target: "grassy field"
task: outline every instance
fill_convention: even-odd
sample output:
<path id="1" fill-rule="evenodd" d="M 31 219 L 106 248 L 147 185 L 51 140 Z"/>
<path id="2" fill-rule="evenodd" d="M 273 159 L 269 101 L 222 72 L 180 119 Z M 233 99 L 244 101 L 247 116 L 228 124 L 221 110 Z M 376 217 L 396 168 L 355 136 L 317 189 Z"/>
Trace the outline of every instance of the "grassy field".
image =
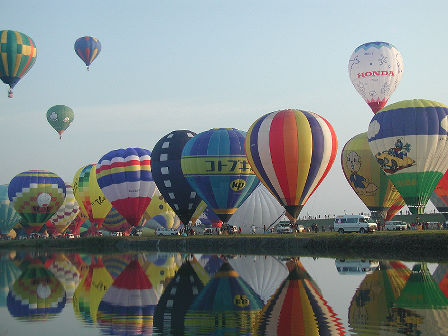
<path id="1" fill-rule="evenodd" d="M 193 253 L 226 254 L 246 254 L 325 257 L 344 258 L 385 259 L 396 259 L 410 261 L 448 262 L 448 230 L 429 230 L 427 231 L 406 231 L 390 232 L 384 231 L 371 234 L 361 234 L 357 233 L 341 234 L 330 232 L 287 234 L 234 235 L 230 236 L 206 236 L 200 235 L 187 237 L 167 236 L 150 238 L 146 237 L 96 237 L 73 239 L 44 239 L 0 241 L 0 249 L 16 250 L 22 249 L 82 252 L 96 254 L 142 251 L 155 251 Z"/>

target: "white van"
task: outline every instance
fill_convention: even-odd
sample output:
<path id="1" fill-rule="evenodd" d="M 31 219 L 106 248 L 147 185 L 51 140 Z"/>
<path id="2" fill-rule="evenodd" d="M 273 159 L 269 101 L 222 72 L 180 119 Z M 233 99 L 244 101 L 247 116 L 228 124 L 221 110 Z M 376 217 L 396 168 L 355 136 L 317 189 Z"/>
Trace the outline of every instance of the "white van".
<path id="1" fill-rule="evenodd" d="M 339 274 L 344 275 L 349 275 L 353 274 L 353 275 L 365 273 L 370 273 L 374 271 L 379 265 L 378 261 L 358 259 L 354 260 L 335 259 L 336 268 Z"/>
<path id="2" fill-rule="evenodd" d="M 361 215 L 343 215 L 341 216 L 337 216 L 334 221 L 334 230 L 340 233 L 349 232 L 358 232 L 362 233 L 373 232 L 377 230 L 377 225 L 369 216 Z"/>

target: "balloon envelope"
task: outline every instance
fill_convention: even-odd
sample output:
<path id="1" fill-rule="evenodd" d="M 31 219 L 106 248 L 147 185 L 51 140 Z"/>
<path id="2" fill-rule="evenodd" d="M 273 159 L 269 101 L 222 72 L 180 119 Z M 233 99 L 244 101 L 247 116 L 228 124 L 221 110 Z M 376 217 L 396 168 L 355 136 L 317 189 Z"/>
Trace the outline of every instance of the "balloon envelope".
<path id="1" fill-rule="evenodd" d="M 369 125 L 368 134 L 369 145 L 378 162 L 400 193 L 412 213 L 423 213 L 426 204 L 439 181 L 448 168 L 448 147 L 445 143 L 448 139 L 448 107 L 440 103 L 428 100 L 416 99 L 397 102 L 384 108 L 373 117 Z"/>
<path id="2" fill-rule="evenodd" d="M 375 114 L 385 106 L 388 100 L 400 82 L 403 71 L 403 62 L 401 54 L 392 44 L 385 42 L 368 42 L 357 47 L 350 58 L 348 68 L 350 79 L 355 88 L 370 107 Z"/>
<path id="3" fill-rule="evenodd" d="M 201 200 L 197 193 L 190 185 L 187 181 L 182 172 L 181 165 L 181 157 L 183 148 L 188 141 L 197 134 L 188 130 L 175 130 L 166 135 L 157 142 L 152 152 L 152 159 L 151 163 L 154 180 L 158 188 L 166 201 L 175 212 L 182 222 L 187 226 L 194 212 Z"/>
<path id="4" fill-rule="evenodd" d="M 28 36 L 20 32 L 9 30 L 2 30 L 0 33 L 0 78 L 4 83 L 10 85 L 10 97 L 12 97 L 12 90 L 18 82 L 31 68 L 34 64 L 37 56 L 36 47 L 34 41 Z"/>
<path id="5" fill-rule="evenodd" d="M 9 199 L 8 194 L 8 185 L 0 185 L 0 234 L 8 234 L 15 225 L 18 224 L 21 218 L 19 214 L 15 210 L 12 203 Z"/>
<path id="6" fill-rule="evenodd" d="M 73 192 L 82 212 L 87 216 L 92 225 L 99 229 L 103 223 L 104 219 L 111 209 L 112 207 L 111 203 L 107 200 L 100 188 L 97 181 L 96 170 L 96 165 L 90 164 L 79 169 L 76 173 L 73 180 Z"/>
<path id="7" fill-rule="evenodd" d="M 328 173 L 335 159 L 337 148 L 337 142 L 336 135 L 331 125 L 323 118 L 315 113 L 290 109 L 270 113 L 263 116 L 253 123 L 246 136 L 245 149 L 248 160 L 253 170 L 262 182 L 285 208 L 293 218 L 297 218 L 303 206 Z"/>
<path id="8" fill-rule="evenodd" d="M 88 70 L 90 65 L 98 55 L 101 50 L 101 44 L 99 40 L 94 37 L 88 36 L 78 38 L 75 42 L 74 49 L 76 53 L 86 65 Z"/>
<path id="9" fill-rule="evenodd" d="M 357 195 L 372 213 L 375 218 L 385 218 L 388 210 L 401 196 L 398 191 L 379 165 L 376 158 L 371 151 L 368 142 L 367 133 L 362 133 L 350 139 L 345 145 L 341 154 L 341 163 L 344 174 L 348 182 Z"/>
<path id="10" fill-rule="evenodd" d="M 55 105 L 48 110 L 46 116 L 49 123 L 58 133 L 60 135 L 70 126 L 74 119 L 74 114 L 73 110 L 69 107 L 64 105 Z"/>
<path id="11" fill-rule="evenodd" d="M 28 233 L 39 231 L 45 222 L 53 216 L 63 203 L 66 195 L 66 187 L 64 181 L 58 176 L 52 172 L 41 170 L 31 170 L 16 175 L 11 181 L 8 187 L 8 196 L 15 209 L 23 219 L 21 224 Z"/>
<path id="12" fill-rule="evenodd" d="M 239 207 L 258 185 L 259 181 L 250 167 L 244 152 L 244 146 L 245 132 L 234 129 L 218 128 L 200 133 L 188 141 L 182 152 L 181 167 L 184 175 L 191 186 L 223 222 L 227 222 Z"/>
<path id="13" fill-rule="evenodd" d="M 445 173 L 438 183 L 433 192 L 430 199 L 433 204 L 440 213 L 448 214 L 448 175 L 445 171 Z"/>
<path id="14" fill-rule="evenodd" d="M 79 206 L 74 196 L 72 186 L 66 183 L 66 196 L 64 201 L 60 208 L 57 211 L 49 220 L 55 227 L 56 231 L 59 233 L 63 233 L 66 229 L 76 217 L 80 210 Z"/>
<path id="15" fill-rule="evenodd" d="M 128 148 L 110 151 L 100 159 L 96 167 L 96 171 L 98 184 L 106 197 L 111 203 L 114 208 L 126 219 L 130 226 L 136 226 L 138 225 L 154 194 L 156 186 L 151 174 L 151 151 L 140 148 Z"/>

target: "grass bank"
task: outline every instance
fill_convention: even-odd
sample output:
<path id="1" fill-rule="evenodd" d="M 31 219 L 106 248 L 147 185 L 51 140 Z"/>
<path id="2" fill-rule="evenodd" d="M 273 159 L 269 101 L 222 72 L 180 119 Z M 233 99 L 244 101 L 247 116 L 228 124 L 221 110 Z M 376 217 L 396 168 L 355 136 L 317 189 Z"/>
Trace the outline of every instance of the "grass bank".
<path id="1" fill-rule="evenodd" d="M 409 261 L 448 262 L 448 231 L 422 231 L 378 232 L 371 234 L 360 234 L 356 233 L 342 234 L 331 232 L 288 234 L 283 235 L 275 234 L 223 236 L 159 237 L 150 238 L 146 237 L 95 237 L 75 239 L 48 239 L 0 241 L 0 249 L 20 249 L 66 251 L 72 251 L 96 254 L 102 254 L 122 252 L 149 251 L 220 254 L 248 254 L 347 258 L 380 259 L 397 259 Z"/>

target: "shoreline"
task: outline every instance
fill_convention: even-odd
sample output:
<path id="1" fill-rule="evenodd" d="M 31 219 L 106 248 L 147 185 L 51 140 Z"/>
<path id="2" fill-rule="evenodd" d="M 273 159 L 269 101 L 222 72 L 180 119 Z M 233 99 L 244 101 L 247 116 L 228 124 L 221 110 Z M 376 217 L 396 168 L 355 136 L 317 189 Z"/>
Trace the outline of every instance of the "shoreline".
<path id="1" fill-rule="evenodd" d="M 59 252 L 76 252 L 98 254 L 104 254 L 134 252 L 169 252 L 215 254 L 242 255 L 248 254 L 261 255 L 328 257 L 346 259 L 378 259 L 410 261 L 448 262 L 448 230 L 429 230 L 423 231 L 376 232 L 372 234 L 364 234 L 354 233 L 339 234 L 334 232 L 312 233 L 248 235 L 172 237 L 168 236 L 156 237 L 93 237 L 73 239 L 48 239 L 6 240 L 0 241 L 0 250 L 26 250 Z"/>

